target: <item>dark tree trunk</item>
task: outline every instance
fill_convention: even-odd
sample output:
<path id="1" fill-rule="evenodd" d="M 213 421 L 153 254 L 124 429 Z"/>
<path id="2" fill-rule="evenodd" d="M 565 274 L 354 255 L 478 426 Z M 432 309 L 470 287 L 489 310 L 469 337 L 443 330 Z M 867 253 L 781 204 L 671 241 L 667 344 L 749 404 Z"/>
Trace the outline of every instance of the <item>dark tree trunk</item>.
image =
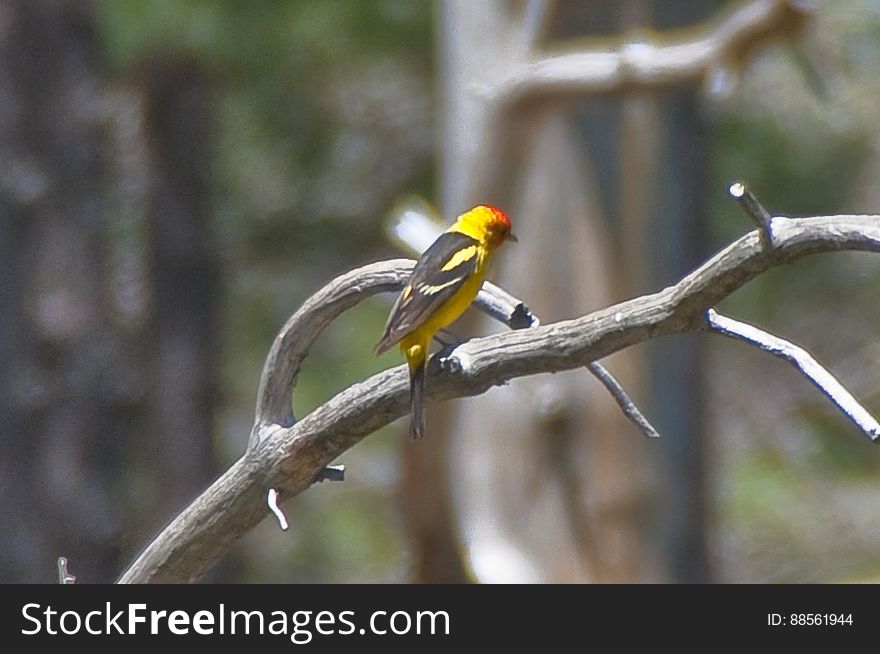
<path id="1" fill-rule="evenodd" d="M 120 525 L 114 494 L 118 459 L 126 446 L 119 390 L 127 386 L 116 377 L 123 355 L 112 331 L 102 280 L 104 265 L 103 141 L 104 95 L 96 70 L 96 40 L 91 3 L 80 0 L 10 0 L 4 4 L 0 46 L 0 255 L 3 261 L 0 282 L 0 375 L 0 426 L 4 451 L 0 463 L 0 582 L 51 581 L 57 579 L 55 560 L 60 554 L 69 557 L 71 571 L 84 581 L 109 581 L 120 568 L 118 541 Z"/>
<path id="2" fill-rule="evenodd" d="M 152 318 L 149 341 L 154 344 L 147 356 L 151 383 L 146 433 L 153 442 L 147 454 L 155 494 L 150 513 L 157 522 L 142 532 L 145 537 L 168 521 L 213 479 L 216 469 L 213 444 L 214 383 L 219 277 L 209 228 L 208 183 L 211 157 L 210 148 L 211 122 L 209 83 L 196 64 L 185 58 L 167 54 L 144 65 L 141 71 L 145 132 L 149 174 L 147 206 Z"/>
<path id="3" fill-rule="evenodd" d="M 660 530 L 664 537 L 668 568 L 673 580 L 688 583 L 705 583 L 712 580 L 708 555 L 705 410 L 706 399 L 703 381 L 704 354 L 701 339 L 691 338 L 661 339 L 653 350 L 651 385 L 658 423 L 665 437 L 662 442 L 666 466 L 666 505 Z M 707 241 L 707 199 L 710 162 L 710 133 L 702 108 L 703 100 L 700 88 L 689 88 L 667 94 L 662 104 L 661 161 L 658 201 L 654 208 L 652 242 L 660 244 L 653 254 L 652 277 L 656 286 L 660 287 L 682 276 L 702 262 L 711 250 Z M 675 0 L 656 3 L 655 24 L 658 29 L 665 30 L 697 24 L 708 18 L 719 3 L 694 0 Z"/>
<path id="4" fill-rule="evenodd" d="M 106 204 L 115 175 L 108 169 L 110 104 L 99 77 L 93 4 L 79 0 L 14 0 L 4 3 L 0 42 L 0 377 L 0 432 L 4 448 L 0 469 L 0 582 L 55 581 L 57 556 L 68 556 L 70 570 L 82 582 L 111 582 L 138 548 L 213 477 L 212 408 L 218 277 L 208 234 L 207 185 L 210 128 L 207 84 L 193 65 L 175 58 L 143 68 L 143 147 L 147 153 L 144 205 L 133 208 L 148 219 L 148 246 L 149 278 L 150 297 L 140 321 L 122 328 L 109 281 L 113 279 Z"/>

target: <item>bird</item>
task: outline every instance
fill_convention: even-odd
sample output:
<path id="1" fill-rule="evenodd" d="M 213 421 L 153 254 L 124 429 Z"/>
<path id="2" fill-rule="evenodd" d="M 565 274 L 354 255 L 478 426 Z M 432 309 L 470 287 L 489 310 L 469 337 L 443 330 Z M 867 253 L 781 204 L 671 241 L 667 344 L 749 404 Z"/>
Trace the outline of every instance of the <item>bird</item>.
<path id="1" fill-rule="evenodd" d="M 511 230 L 511 222 L 506 213 L 495 206 L 480 204 L 458 216 L 455 222 L 430 245 L 419 258 L 390 312 L 381 338 L 375 348 L 376 355 L 381 354 L 397 343 L 408 364 L 410 380 L 410 397 L 411 411 L 410 436 L 415 439 L 423 438 L 425 425 L 422 399 L 429 345 L 437 332 L 445 328 L 463 314 L 476 297 L 483 283 L 492 256 L 503 243 L 517 240 Z"/>

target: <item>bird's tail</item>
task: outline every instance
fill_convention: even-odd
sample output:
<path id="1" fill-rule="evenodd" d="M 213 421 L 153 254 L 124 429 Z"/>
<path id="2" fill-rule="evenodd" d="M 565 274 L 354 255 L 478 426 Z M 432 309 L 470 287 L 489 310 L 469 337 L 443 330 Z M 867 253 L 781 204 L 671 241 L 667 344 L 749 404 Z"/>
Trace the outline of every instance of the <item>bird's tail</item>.
<path id="1" fill-rule="evenodd" d="M 414 439 L 419 439 L 423 438 L 425 425 L 423 396 L 425 376 L 426 364 L 423 360 L 410 369 L 411 418 L 410 429 L 410 436 Z"/>

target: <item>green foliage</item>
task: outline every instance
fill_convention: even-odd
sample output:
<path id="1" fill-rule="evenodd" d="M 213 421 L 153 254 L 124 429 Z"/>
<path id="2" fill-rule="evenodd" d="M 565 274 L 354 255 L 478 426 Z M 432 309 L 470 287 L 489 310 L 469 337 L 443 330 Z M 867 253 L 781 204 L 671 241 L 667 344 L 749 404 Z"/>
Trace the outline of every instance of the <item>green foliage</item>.
<path id="1" fill-rule="evenodd" d="M 237 77 L 248 79 L 255 72 L 279 71 L 273 75 L 248 81 L 266 85 L 283 71 L 321 71 L 319 66 L 338 65 L 350 60 L 352 56 L 395 54 L 407 57 L 425 50 L 430 44 L 430 5 L 425 2 L 393 2 L 362 0 L 262 0 L 258 2 L 241 2 L 237 0 L 103 0 L 99 5 L 99 18 L 102 25 L 109 62 L 120 70 L 163 48 L 186 49 L 204 62 Z"/>
<path id="2" fill-rule="evenodd" d="M 412 103 L 425 100 L 430 61 L 430 4 L 356 0 L 238 2 L 233 0 L 104 0 L 99 14 L 108 62 L 119 77 L 134 72 L 151 59 L 184 53 L 197 62 L 215 83 L 215 112 L 219 127 L 216 156 L 215 203 L 219 234 L 234 255 L 266 262 L 275 259 L 290 260 L 292 247 L 330 260 L 332 270 L 367 246 L 378 247 L 376 221 L 402 187 L 412 191 L 412 182 L 423 185 L 430 155 L 426 111 Z M 366 97 L 365 83 L 373 82 L 374 98 Z M 408 142 L 414 133 L 420 142 Z"/>
<path id="3" fill-rule="evenodd" d="M 830 406 L 819 407 L 811 405 L 804 408 L 799 414 L 809 426 L 812 445 L 809 462 L 816 474 L 825 476 L 828 480 L 843 483 L 848 481 L 869 480 L 877 478 L 880 471 L 880 452 L 877 447 L 868 449 L 864 437 L 850 428 Z"/>
<path id="4" fill-rule="evenodd" d="M 772 523 L 778 522 L 788 507 L 797 502 L 797 479 L 783 453 L 771 448 L 764 448 L 748 457 L 744 457 L 734 469 L 732 486 L 736 489 L 734 511 L 741 519 Z"/>

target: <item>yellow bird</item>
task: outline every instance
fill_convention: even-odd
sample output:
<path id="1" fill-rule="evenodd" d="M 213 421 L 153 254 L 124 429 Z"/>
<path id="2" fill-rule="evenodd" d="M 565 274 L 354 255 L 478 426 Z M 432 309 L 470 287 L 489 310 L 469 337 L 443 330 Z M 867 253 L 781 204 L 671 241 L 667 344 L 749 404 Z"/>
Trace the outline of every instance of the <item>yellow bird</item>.
<path id="1" fill-rule="evenodd" d="M 515 241 L 508 216 L 500 209 L 487 205 L 478 205 L 458 217 L 454 224 L 435 241 L 420 257 L 390 312 L 383 335 L 375 349 L 377 354 L 382 354 L 397 342 L 409 365 L 411 397 L 411 419 L 410 436 L 420 439 L 424 434 L 424 417 L 422 400 L 427 356 L 430 343 L 435 334 L 452 323 L 465 311 L 475 298 L 483 283 L 491 257 L 495 250 L 507 240 Z"/>

